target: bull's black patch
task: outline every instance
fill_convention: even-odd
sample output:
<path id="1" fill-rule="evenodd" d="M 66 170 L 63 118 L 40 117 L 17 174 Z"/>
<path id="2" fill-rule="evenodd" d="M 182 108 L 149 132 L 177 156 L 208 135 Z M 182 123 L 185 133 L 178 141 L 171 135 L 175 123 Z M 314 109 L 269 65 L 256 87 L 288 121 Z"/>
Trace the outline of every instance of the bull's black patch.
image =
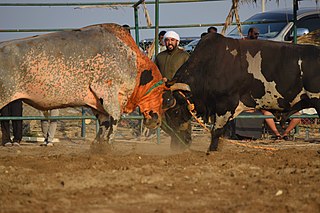
<path id="1" fill-rule="evenodd" d="M 289 104 L 288 100 L 281 98 L 280 98 L 276 101 L 278 102 L 278 106 L 281 108 L 286 108 L 284 109 L 289 108 L 290 108 L 290 102 Z"/>
<path id="2" fill-rule="evenodd" d="M 306 94 L 302 94 L 301 96 L 300 94 L 300 99 L 304 100 L 302 99 L 308 99 L 308 96 Z"/>
<path id="3" fill-rule="evenodd" d="M 141 73 L 140 82 L 140 86 L 146 85 L 147 84 L 153 80 L 152 71 L 153 70 L 145 70 Z"/>
<path id="4" fill-rule="evenodd" d="M 265 90 L 265 86 L 264 85 L 260 80 L 254 79 L 251 81 L 251 85 L 253 89 L 251 89 L 251 93 L 252 97 L 256 98 L 254 99 L 261 98 L 266 94 Z"/>

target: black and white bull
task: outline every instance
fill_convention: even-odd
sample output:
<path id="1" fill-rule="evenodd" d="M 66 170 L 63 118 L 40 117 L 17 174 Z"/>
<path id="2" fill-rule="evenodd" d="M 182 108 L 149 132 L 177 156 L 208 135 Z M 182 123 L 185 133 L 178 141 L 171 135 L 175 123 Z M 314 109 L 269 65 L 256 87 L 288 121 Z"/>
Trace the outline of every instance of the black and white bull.
<path id="1" fill-rule="evenodd" d="M 175 83 L 184 83 L 190 86 L 191 91 L 183 91 L 187 99 L 194 103 L 197 115 L 202 117 L 205 122 L 211 121 L 213 125 L 211 132 L 212 138 L 209 151 L 217 150 L 219 137 L 223 134 L 223 130 L 229 120 L 233 119 L 241 112 L 252 108 L 269 110 L 273 112 L 284 112 L 289 115 L 304 108 L 315 107 L 319 116 L 320 112 L 320 48 L 312 45 L 297 45 L 277 42 L 257 40 L 240 40 L 224 37 L 219 34 L 209 34 L 200 41 L 190 58 L 177 72 L 172 81 L 168 83 L 169 87 Z M 171 101 L 167 94 L 167 100 L 163 103 L 177 103 L 166 112 L 172 119 L 171 125 L 176 131 L 180 124 L 191 118 L 185 99 L 178 92 L 172 92 L 177 101 Z"/>
<path id="2" fill-rule="evenodd" d="M 161 107 L 162 101 L 161 96 L 163 92 L 162 77 L 160 72 L 154 63 L 142 53 L 127 30 L 116 24 L 99 24 L 75 30 L 60 32 L 4 42 L 0 43 L 0 109 L 7 104 L 15 100 L 20 99 L 40 110 L 45 110 L 65 107 L 88 106 L 92 108 L 100 121 L 109 120 L 110 127 L 109 136 L 116 125 L 116 121 L 120 119 L 120 115 L 125 112 L 132 112 L 138 105 L 145 118 L 145 124 L 152 128 L 160 125 L 162 111 Z"/>

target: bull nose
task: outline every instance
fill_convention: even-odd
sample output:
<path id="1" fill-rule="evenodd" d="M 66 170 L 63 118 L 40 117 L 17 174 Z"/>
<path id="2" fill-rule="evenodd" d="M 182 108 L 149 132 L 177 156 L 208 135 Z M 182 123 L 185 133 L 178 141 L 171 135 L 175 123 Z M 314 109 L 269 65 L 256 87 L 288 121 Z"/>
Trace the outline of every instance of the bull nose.
<path id="1" fill-rule="evenodd" d="M 149 114 L 151 118 L 147 119 L 145 117 L 144 122 L 144 123 L 147 128 L 153 129 L 159 127 L 161 123 L 161 120 L 157 113 L 153 113 L 152 111 L 150 112 L 149 113 Z"/>
<path id="2" fill-rule="evenodd" d="M 158 119 L 158 117 L 159 117 L 157 113 L 153 113 L 152 111 L 148 114 L 154 119 Z"/>

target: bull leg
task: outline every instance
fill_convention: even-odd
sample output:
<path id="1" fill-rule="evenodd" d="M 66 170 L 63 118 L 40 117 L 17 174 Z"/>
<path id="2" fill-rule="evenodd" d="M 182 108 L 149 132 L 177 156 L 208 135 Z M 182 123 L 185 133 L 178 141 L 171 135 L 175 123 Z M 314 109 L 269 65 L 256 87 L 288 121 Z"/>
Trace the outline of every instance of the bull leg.
<path id="1" fill-rule="evenodd" d="M 219 140 L 220 136 L 224 133 L 224 128 L 221 128 L 216 130 L 212 129 L 211 132 L 211 141 L 208 151 L 208 153 L 213 151 L 217 151 L 218 150 Z"/>
<path id="2" fill-rule="evenodd" d="M 106 141 L 109 143 L 110 143 L 113 141 L 109 141 L 111 135 L 112 138 L 113 134 L 113 125 L 114 121 L 112 117 L 99 113 L 97 110 L 93 109 L 92 110 L 94 114 L 97 118 L 99 122 L 99 130 L 97 133 L 95 140 L 96 141 L 100 143 Z"/>
<path id="3" fill-rule="evenodd" d="M 99 117 L 98 115 L 97 117 L 99 121 L 99 130 L 96 136 L 96 139 L 95 140 L 100 143 L 100 142 L 107 141 L 108 143 L 108 139 L 107 135 L 108 135 L 111 128 L 110 127 L 110 120 L 109 118 L 105 119 L 101 119 L 100 115 Z"/>
<path id="4" fill-rule="evenodd" d="M 219 140 L 219 139 L 224 132 L 226 124 L 227 124 L 228 120 L 232 117 L 229 113 L 222 116 L 215 115 L 213 121 L 214 119 L 214 126 L 212 130 L 211 131 L 211 142 L 207 153 L 218 150 Z"/>
<path id="5" fill-rule="evenodd" d="M 110 115 L 110 119 L 106 127 L 106 131 L 108 127 L 109 130 L 107 134 L 107 140 L 109 144 L 110 142 L 110 144 L 114 142 L 115 138 L 115 134 L 117 130 L 118 123 L 117 120 L 116 120 L 112 117 Z"/>
<path id="6" fill-rule="evenodd" d="M 110 117 L 109 115 L 108 120 L 100 121 L 100 125 L 99 132 L 97 135 L 97 141 L 100 142 L 105 141 L 110 144 L 111 144 L 114 142 L 116 130 L 117 130 L 118 123 L 111 115 Z"/>

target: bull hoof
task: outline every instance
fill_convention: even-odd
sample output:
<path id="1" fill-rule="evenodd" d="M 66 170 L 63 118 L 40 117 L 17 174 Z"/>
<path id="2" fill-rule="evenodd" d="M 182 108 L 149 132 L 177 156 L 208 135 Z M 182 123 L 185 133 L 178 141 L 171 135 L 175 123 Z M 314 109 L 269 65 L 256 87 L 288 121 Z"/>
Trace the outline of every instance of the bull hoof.
<path id="1" fill-rule="evenodd" d="M 207 152 L 219 151 L 218 150 L 218 146 L 214 146 L 210 145 Z"/>
<path id="2" fill-rule="evenodd" d="M 206 153 L 206 155 L 209 155 L 219 150 L 217 149 L 212 150 L 208 149 Z"/>

